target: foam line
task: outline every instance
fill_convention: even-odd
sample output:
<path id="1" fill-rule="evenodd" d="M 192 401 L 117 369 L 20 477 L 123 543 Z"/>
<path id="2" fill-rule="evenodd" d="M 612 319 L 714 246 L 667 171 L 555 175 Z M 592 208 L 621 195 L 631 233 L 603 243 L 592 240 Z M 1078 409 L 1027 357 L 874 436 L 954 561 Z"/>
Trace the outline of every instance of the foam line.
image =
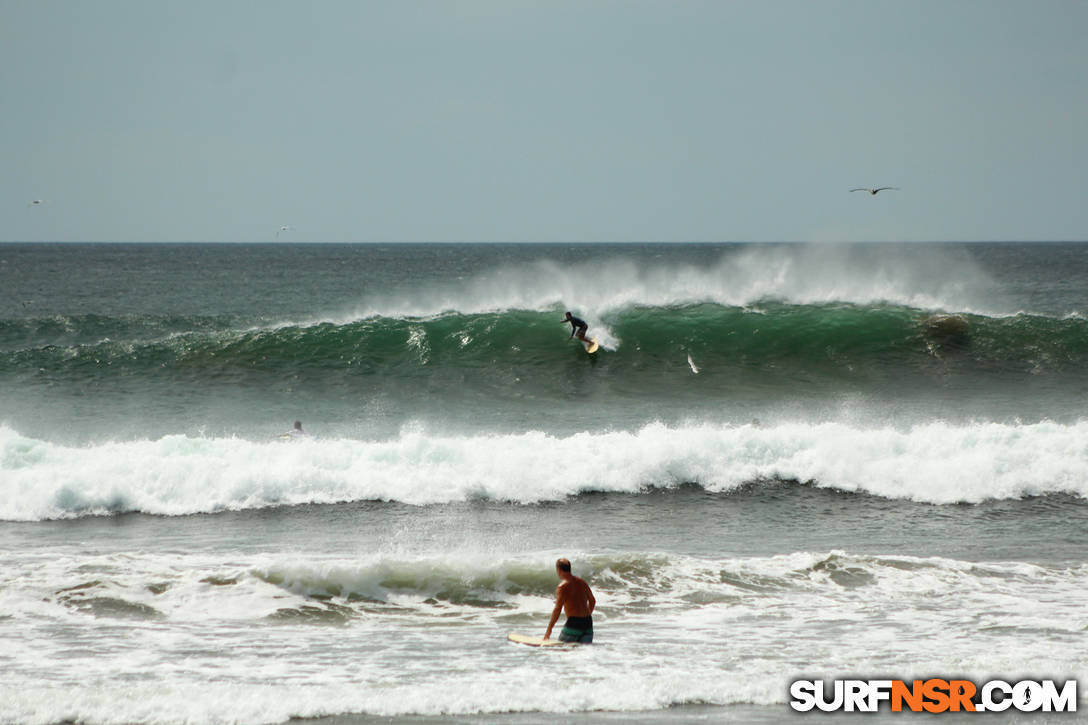
<path id="1" fill-rule="evenodd" d="M 167 436 L 160 439 L 70 447 L 24 437 L 9 428 L 0 428 L 1 520 L 29 521 L 133 511 L 165 516 L 299 504 L 367 500 L 428 504 L 480 498 L 521 503 L 560 499 L 586 491 L 637 493 L 650 486 L 665 487 L 692 481 L 712 491 L 727 491 L 746 483 L 770 479 L 813 481 L 816 485 L 886 497 L 939 504 L 1013 498 L 1059 492 L 1088 497 L 1088 423 L 1062 424 L 1044 422 L 1028 425 L 985 423 L 957 426 L 937 422 L 906 429 L 862 429 L 839 423 L 781 425 L 774 427 L 707 425 L 672 427 L 655 423 L 634 431 L 587 432 L 565 437 L 538 432 L 484 436 L 431 435 L 416 428 L 384 441 L 334 440 L 271 442 Z M 596 465 L 573 470 L 555 463 L 568 460 L 592 460 Z"/>

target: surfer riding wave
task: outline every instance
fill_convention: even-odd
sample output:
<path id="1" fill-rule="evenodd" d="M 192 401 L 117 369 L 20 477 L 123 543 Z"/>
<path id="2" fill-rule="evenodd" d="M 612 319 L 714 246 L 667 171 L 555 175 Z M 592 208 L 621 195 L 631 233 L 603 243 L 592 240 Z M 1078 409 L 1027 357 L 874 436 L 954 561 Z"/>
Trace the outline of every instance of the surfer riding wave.
<path id="1" fill-rule="evenodd" d="M 590 342 L 586 337 L 586 332 L 588 328 L 588 324 L 583 320 L 577 317 L 573 316 L 571 312 L 567 310 L 563 322 L 569 322 L 572 326 L 571 338 L 576 337 L 584 343 L 589 344 Z"/>

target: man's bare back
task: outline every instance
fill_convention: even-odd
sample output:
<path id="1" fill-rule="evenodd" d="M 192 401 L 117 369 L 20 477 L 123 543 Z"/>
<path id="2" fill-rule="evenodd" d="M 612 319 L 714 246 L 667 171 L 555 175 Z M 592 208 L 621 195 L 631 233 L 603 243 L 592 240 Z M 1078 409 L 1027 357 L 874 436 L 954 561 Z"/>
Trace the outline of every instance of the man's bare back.
<path id="1" fill-rule="evenodd" d="M 569 617 L 586 617 L 592 614 L 594 599 L 588 584 L 582 578 L 572 575 L 570 579 L 562 582 L 557 586 L 556 595 L 557 604 L 561 604 L 565 614 Z"/>

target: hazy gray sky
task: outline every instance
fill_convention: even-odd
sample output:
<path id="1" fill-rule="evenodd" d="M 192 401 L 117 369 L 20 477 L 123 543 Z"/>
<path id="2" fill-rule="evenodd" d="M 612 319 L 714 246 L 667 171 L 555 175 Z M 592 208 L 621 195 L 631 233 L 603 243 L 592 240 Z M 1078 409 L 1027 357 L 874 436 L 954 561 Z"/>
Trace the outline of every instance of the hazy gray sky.
<path id="1" fill-rule="evenodd" d="M 506 0 L 412 1 L 0 0 L 0 241 L 271 241 L 285 224 L 280 241 L 447 241 L 1088 240 L 1088 0 L 707 0 Z M 902 187 L 873 197 L 848 188 L 884 185 Z"/>

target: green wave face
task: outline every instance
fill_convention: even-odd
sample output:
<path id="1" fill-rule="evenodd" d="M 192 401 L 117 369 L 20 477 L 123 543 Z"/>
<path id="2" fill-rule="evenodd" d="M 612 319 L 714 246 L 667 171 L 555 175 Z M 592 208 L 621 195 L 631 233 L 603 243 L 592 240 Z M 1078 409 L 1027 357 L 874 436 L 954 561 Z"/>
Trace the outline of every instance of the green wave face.
<path id="1" fill-rule="evenodd" d="M 450 314 L 424 319 L 378 317 L 345 323 L 236 329 L 228 319 L 105 319 L 94 317 L 25 322 L 18 331 L 10 321 L 0 330 L 0 375 L 17 377 L 47 374 L 53 379 L 85 380 L 127 375 L 148 381 L 228 379 L 240 383 L 303 375 L 331 380 L 374 377 L 388 382 L 438 378 L 449 383 L 487 388 L 503 387 L 503 381 L 530 380 L 538 373 L 554 386 L 569 367 L 587 363 L 606 367 L 613 384 L 647 383 L 655 390 L 676 375 L 747 375 L 769 385 L 801 378 L 811 382 L 864 381 L 959 374 L 974 376 L 1033 375 L 1079 376 L 1088 361 L 1088 321 L 1022 316 L 1003 318 L 937 314 L 902 307 L 768 303 L 744 308 L 711 304 L 663 308 L 635 307 L 615 313 L 588 331 L 602 342 L 602 352 L 590 359 L 570 336 L 560 312 L 515 311 L 479 314 Z"/>

